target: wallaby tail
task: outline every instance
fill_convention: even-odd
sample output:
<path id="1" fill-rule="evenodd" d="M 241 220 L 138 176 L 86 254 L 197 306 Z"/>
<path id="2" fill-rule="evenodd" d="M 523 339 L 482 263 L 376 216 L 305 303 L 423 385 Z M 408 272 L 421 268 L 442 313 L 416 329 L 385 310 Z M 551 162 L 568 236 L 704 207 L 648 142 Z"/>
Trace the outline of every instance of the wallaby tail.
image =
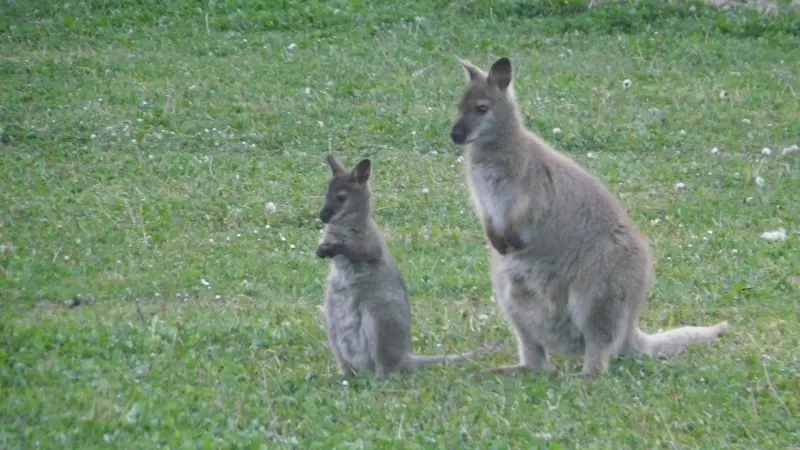
<path id="1" fill-rule="evenodd" d="M 492 353 L 498 351 L 503 345 L 503 341 L 500 340 L 474 350 L 453 355 L 441 355 L 437 356 L 419 355 L 409 355 L 409 368 L 413 370 L 421 369 L 431 365 L 440 364 L 444 365 L 466 361 L 478 355 Z"/>
<path id="2" fill-rule="evenodd" d="M 627 344 L 626 353 L 633 356 L 644 355 L 661 358 L 675 355 L 684 352 L 689 345 L 709 343 L 715 340 L 729 329 L 727 321 L 723 321 L 712 326 L 688 326 L 676 328 L 652 335 L 647 334 L 637 327 L 629 338 Z"/>

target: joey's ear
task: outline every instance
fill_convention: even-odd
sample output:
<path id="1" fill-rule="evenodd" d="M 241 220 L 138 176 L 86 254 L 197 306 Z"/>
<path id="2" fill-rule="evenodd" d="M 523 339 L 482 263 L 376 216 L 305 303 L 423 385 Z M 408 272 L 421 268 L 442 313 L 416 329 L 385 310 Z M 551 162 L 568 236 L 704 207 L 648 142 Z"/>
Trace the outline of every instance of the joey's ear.
<path id="1" fill-rule="evenodd" d="M 467 81 L 471 81 L 476 79 L 485 78 L 486 76 L 484 72 L 479 68 L 470 62 L 461 58 L 457 58 L 459 62 L 464 70 L 467 78 Z"/>
<path id="2" fill-rule="evenodd" d="M 337 160 L 333 154 L 327 154 L 327 161 L 332 171 L 332 174 L 335 176 L 344 172 L 346 172 L 344 168 Z"/>
<path id="3" fill-rule="evenodd" d="M 371 168 L 371 161 L 368 159 L 362 159 L 353 170 L 352 173 L 354 180 L 358 183 L 363 184 L 367 182 L 370 176 Z"/>
<path id="4" fill-rule="evenodd" d="M 512 68 L 510 60 L 508 58 L 504 57 L 497 60 L 491 67 L 488 78 L 489 84 L 496 84 L 501 90 L 505 90 L 508 87 L 512 80 Z"/>

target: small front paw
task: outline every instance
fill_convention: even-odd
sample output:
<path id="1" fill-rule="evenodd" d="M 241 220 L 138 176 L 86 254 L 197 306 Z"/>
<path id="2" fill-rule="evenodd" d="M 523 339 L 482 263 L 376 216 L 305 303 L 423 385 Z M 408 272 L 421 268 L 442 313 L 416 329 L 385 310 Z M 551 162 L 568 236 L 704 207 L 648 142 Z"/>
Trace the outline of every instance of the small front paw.
<path id="1" fill-rule="evenodd" d="M 335 246 L 332 244 L 320 244 L 317 248 L 316 252 L 316 256 L 323 259 L 329 257 L 335 257 Z"/>
<path id="2" fill-rule="evenodd" d="M 508 252 L 508 244 L 504 238 L 491 232 L 487 232 L 487 237 L 491 245 L 499 254 L 504 255 Z"/>
<path id="3" fill-rule="evenodd" d="M 507 246 L 513 248 L 514 250 L 518 250 L 524 248 L 524 243 L 521 238 L 517 233 L 513 232 L 509 232 L 505 234 L 504 241 L 506 242 Z"/>

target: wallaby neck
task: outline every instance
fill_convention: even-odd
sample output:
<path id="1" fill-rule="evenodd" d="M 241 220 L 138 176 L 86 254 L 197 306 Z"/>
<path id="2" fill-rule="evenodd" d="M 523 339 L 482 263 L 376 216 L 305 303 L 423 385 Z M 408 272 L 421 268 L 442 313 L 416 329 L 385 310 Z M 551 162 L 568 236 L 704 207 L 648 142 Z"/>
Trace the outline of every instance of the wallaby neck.
<path id="1" fill-rule="evenodd" d="M 468 149 L 469 159 L 474 163 L 502 164 L 511 169 L 517 168 L 536 158 L 539 145 L 530 145 L 536 143 L 535 139 L 520 121 L 509 121 L 509 123 L 501 128 L 493 139 L 469 144 Z"/>

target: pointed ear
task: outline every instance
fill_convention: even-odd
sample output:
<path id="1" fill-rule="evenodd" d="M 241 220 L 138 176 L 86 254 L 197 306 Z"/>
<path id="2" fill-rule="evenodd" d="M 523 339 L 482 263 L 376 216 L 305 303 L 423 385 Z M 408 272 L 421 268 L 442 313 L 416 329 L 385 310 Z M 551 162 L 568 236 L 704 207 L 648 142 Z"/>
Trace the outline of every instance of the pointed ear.
<path id="1" fill-rule="evenodd" d="M 504 57 L 497 60 L 491 67 L 488 77 L 489 84 L 496 84 L 501 90 L 505 90 L 510 84 L 512 80 L 512 68 L 510 60 Z"/>
<path id="2" fill-rule="evenodd" d="M 334 176 L 342 173 L 346 171 L 343 166 L 339 163 L 333 154 L 327 154 L 327 162 L 331 169 Z"/>
<path id="3" fill-rule="evenodd" d="M 467 78 L 467 81 L 471 81 L 476 79 L 485 78 L 486 76 L 484 72 L 479 68 L 470 62 L 461 58 L 457 58 L 459 62 L 464 70 Z"/>
<path id="4" fill-rule="evenodd" d="M 363 184 L 367 182 L 370 176 L 371 168 L 371 161 L 368 159 L 362 159 L 353 170 L 352 173 L 354 180 L 358 183 Z"/>

